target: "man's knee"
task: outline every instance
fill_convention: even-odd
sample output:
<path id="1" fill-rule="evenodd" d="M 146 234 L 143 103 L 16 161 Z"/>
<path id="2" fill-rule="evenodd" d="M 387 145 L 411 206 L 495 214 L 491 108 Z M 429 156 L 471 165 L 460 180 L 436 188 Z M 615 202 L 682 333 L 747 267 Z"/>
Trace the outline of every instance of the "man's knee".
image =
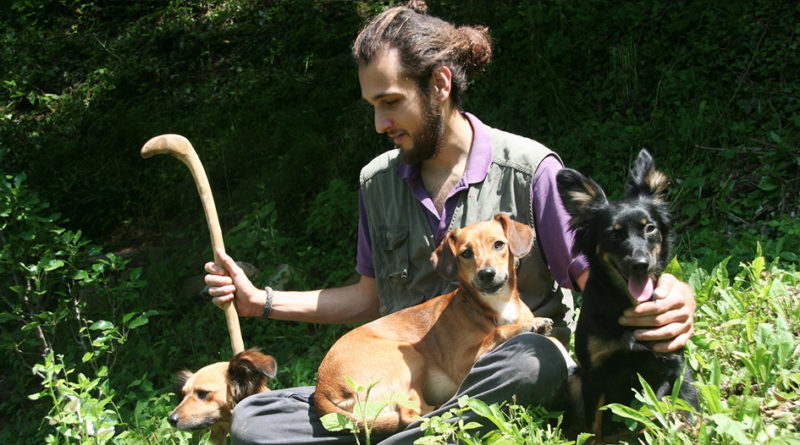
<path id="1" fill-rule="evenodd" d="M 550 405 L 564 390 L 567 380 L 568 372 L 567 363 L 562 352 L 552 339 L 531 332 L 514 337 L 496 351 L 503 355 L 502 360 L 508 368 L 507 373 L 514 381 L 518 404 L 540 404 L 546 406 Z"/>
<path id="2" fill-rule="evenodd" d="M 252 427 L 253 420 L 258 417 L 256 413 L 265 402 L 261 400 L 260 393 L 246 398 L 241 401 L 234 407 L 231 424 L 230 431 L 231 440 L 233 444 L 247 444 L 256 443 L 253 433 L 259 429 Z"/>

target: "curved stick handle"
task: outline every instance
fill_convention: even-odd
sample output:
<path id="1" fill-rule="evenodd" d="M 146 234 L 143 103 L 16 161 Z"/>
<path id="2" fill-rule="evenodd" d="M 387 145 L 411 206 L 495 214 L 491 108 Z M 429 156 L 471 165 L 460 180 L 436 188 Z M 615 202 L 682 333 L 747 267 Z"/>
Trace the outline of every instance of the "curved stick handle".
<path id="1" fill-rule="evenodd" d="M 224 250 L 222 233 L 213 197 L 208 180 L 201 162 L 190 142 L 185 137 L 175 134 L 165 134 L 150 139 L 141 150 L 141 157 L 146 158 L 159 154 L 168 154 L 178 159 L 188 167 L 193 177 L 202 203 L 210 234 L 214 258 L 214 262 L 221 267 L 223 266 L 216 252 L 218 248 Z M 237 313 L 232 301 L 223 306 L 232 348 L 234 355 L 244 351 L 244 347 Z"/>

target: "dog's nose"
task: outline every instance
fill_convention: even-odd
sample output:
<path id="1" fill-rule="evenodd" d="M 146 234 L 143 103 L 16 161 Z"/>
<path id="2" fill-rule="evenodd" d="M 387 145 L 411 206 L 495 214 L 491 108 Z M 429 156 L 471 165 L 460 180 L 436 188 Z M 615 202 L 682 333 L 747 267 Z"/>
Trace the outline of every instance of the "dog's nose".
<path id="1" fill-rule="evenodd" d="M 487 267 L 479 270 L 477 274 L 480 281 L 486 283 L 491 282 L 494 278 L 496 274 L 496 270 L 491 267 Z"/>
<path id="2" fill-rule="evenodd" d="M 168 417 L 168 422 L 174 426 L 179 422 L 179 415 L 176 413 L 171 413 Z"/>
<path id="3" fill-rule="evenodd" d="M 648 257 L 642 255 L 633 258 L 631 262 L 631 270 L 632 274 L 643 274 L 647 273 L 650 263 Z"/>

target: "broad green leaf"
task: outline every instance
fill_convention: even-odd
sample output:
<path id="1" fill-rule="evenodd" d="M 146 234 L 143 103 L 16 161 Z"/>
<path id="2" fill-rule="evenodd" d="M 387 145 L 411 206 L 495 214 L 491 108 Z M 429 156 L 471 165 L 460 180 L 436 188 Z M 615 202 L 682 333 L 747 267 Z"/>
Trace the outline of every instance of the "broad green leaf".
<path id="1" fill-rule="evenodd" d="M 603 410 L 609 409 L 615 414 L 621 417 L 633 420 L 640 423 L 649 429 L 656 429 L 659 427 L 654 423 L 652 422 L 649 416 L 645 415 L 639 411 L 625 405 L 613 403 L 600 408 Z"/>
<path id="2" fill-rule="evenodd" d="M 148 323 L 149 322 L 149 318 L 143 313 L 138 317 L 131 322 L 128 326 L 129 329 L 134 329 L 138 327 L 142 326 Z"/>
<path id="3" fill-rule="evenodd" d="M 64 266 L 65 262 L 59 259 L 49 259 L 44 261 L 41 266 L 44 271 L 49 272 L 60 268 Z"/>
<path id="4" fill-rule="evenodd" d="M 350 419 L 342 414 L 338 413 L 330 413 L 325 415 L 320 418 L 322 424 L 325 429 L 329 431 L 335 431 L 352 430 L 355 426 Z"/>
<path id="5" fill-rule="evenodd" d="M 728 435 L 740 444 L 749 444 L 753 442 L 746 435 L 747 428 L 744 424 L 730 418 L 724 414 L 715 414 L 710 417 L 716 424 L 717 426 L 715 430 L 719 433 Z"/>
<path id="6" fill-rule="evenodd" d="M 106 320 L 99 320 L 91 325 L 89 328 L 91 330 L 104 330 L 113 329 L 115 325 L 111 322 Z"/>

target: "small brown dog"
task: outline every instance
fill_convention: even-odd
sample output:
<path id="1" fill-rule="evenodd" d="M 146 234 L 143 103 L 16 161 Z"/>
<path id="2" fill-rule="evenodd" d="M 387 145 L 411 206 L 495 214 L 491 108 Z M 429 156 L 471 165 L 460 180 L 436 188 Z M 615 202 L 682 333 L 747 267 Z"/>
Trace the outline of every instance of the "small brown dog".
<path id="1" fill-rule="evenodd" d="M 449 280 L 459 279 L 460 286 L 453 292 L 386 316 L 348 332 L 333 345 L 319 367 L 314 403 L 319 416 L 338 412 L 363 426 L 363 419 L 354 419 L 352 413 L 357 396 L 344 377 L 349 377 L 358 384 L 367 386 L 377 382 L 369 394 L 370 401 L 387 401 L 394 395 L 407 395 L 413 406 L 409 408 L 396 404 L 391 405 L 374 419 L 373 431 L 378 434 L 395 432 L 413 422 L 415 416 L 424 415 L 451 398 L 477 359 L 519 333 L 530 331 L 548 334 L 553 321 L 546 318 L 536 318 L 521 300 L 516 287 L 515 259 L 526 255 L 532 247 L 535 235 L 531 227 L 513 221 L 504 215 L 449 232 L 431 258 L 436 270 Z"/>
<path id="2" fill-rule="evenodd" d="M 168 421 L 180 430 L 198 430 L 208 428 L 211 433 L 211 441 L 216 444 L 224 444 L 230 427 L 233 405 L 248 396 L 269 390 L 266 384 L 267 377 L 275 378 L 278 365 L 273 357 L 262 353 L 256 349 L 249 349 L 236 355 L 228 362 L 219 362 L 204 367 L 194 373 L 186 370 L 177 373 L 176 392 L 183 399 L 168 417 Z"/>

